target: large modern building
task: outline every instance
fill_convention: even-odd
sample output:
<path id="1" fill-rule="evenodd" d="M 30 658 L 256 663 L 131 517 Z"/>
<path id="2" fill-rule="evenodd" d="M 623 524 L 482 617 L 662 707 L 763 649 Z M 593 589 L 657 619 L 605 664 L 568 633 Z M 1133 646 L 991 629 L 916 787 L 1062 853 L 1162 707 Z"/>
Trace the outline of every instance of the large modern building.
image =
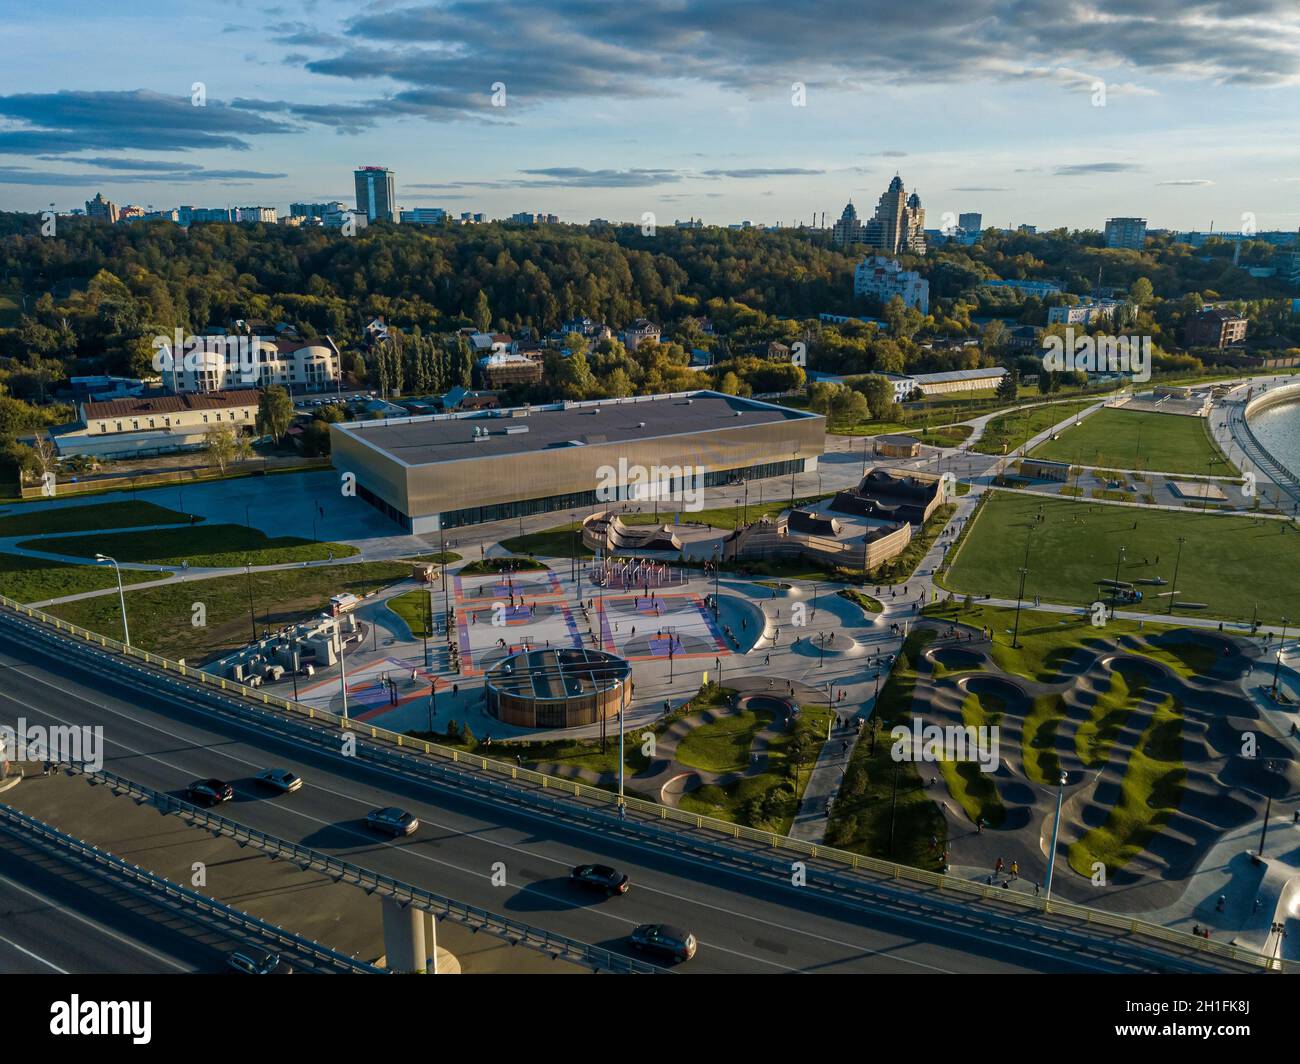
<path id="1" fill-rule="evenodd" d="M 340 381 L 341 355 L 330 336 L 306 341 L 258 336 L 202 336 L 202 349 L 177 353 L 173 365 L 162 373 L 163 385 L 175 393 L 206 393 L 232 389 L 278 385 L 288 388 L 290 392 L 319 391 L 336 387 Z"/>
<path id="2" fill-rule="evenodd" d="M 686 508 L 692 495 L 704 488 L 813 470 L 824 450 L 824 417 L 755 400 L 698 391 L 614 400 L 598 400 L 331 425 L 333 463 L 338 470 L 355 474 L 357 493 L 410 532 L 419 534 L 547 512 L 599 508 L 656 497 L 670 508 Z"/>
<path id="3" fill-rule="evenodd" d="M 398 222 L 399 216 L 395 193 L 395 173 L 386 167 L 376 166 L 366 166 L 354 171 L 357 212 L 364 214 L 369 222 L 379 221 Z"/>

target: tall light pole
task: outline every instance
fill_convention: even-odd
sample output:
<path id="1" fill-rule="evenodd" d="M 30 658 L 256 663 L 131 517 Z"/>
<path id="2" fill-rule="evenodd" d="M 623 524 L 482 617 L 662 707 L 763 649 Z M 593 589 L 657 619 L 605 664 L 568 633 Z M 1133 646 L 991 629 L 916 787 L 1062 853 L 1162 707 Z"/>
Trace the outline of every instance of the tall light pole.
<path id="1" fill-rule="evenodd" d="M 246 559 L 246 580 L 248 593 L 250 612 L 250 623 L 253 643 L 257 641 L 257 635 L 253 591 L 251 579 L 251 561 Z"/>
<path id="2" fill-rule="evenodd" d="M 127 614 L 120 568 L 116 560 L 106 555 L 97 553 L 95 556 L 97 561 L 108 562 L 113 566 L 117 578 L 124 635 L 123 645 L 129 649 L 130 643 Z M 1276 688 L 1276 679 L 1274 687 Z"/>
<path id="3" fill-rule="evenodd" d="M 1012 649 L 1018 649 L 1018 630 L 1021 608 L 1028 569 L 1028 561 L 1033 525 L 1026 534 L 1026 545 L 1023 563 L 1019 570 L 1020 578 L 1014 626 Z"/>
<path id="4" fill-rule="evenodd" d="M 1280 667 L 1282 659 L 1282 653 L 1286 635 L 1286 630 L 1289 620 L 1285 615 L 1282 619 L 1282 631 L 1276 656 L 1273 682 L 1272 687 L 1272 694 L 1276 698 L 1278 686 Z"/>
<path id="5" fill-rule="evenodd" d="M 1175 603 L 1177 590 L 1177 581 L 1182 548 L 1185 542 L 1185 537 L 1179 536 L 1177 540 L 1177 549 L 1175 567 L 1170 594 L 1170 602 L 1168 614 L 1172 615 Z"/>
<path id="6" fill-rule="evenodd" d="M 1055 858 L 1063 801 L 1063 789 L 1068 780 L 1067 772 L 1062 771 L 1059 778 L 1058 797 L 1051 842 L 1048 855 L 1048 867 L 1045 888 L 1045 904 L 1050 901 Z"/>
<path id="7" fill-rule="evenodd" d="M 1125 557 L 1126 551 L 1126 546 L 1120 546 L 1118 551 L 1112 593 L 1111 618 L 1114 619 L 1115 613 L 1115 606 L 1119 596 L 1119 584 L 1120 566 Z"/>
<path id="8" fill-rule="evenodd" d="M 616 679 L 614 683 L 618 698 L 619 753 L 618 790 L 618 805 L 621 811 L 624 805 L 624 732 L 623 709 L 623 683 L 622 679 Z"/>
<path id="9" fill-rule="evenodd" d="M 341 691 L 342 699 L 342 720 L 345 727 L 348 722 L 348 703 L 346 681 L 346 671 L 344 659 L 344 642 L 341 627 L 341 617 L 335 617 L 335 634 L 338 645 L 339 655 Z"/>

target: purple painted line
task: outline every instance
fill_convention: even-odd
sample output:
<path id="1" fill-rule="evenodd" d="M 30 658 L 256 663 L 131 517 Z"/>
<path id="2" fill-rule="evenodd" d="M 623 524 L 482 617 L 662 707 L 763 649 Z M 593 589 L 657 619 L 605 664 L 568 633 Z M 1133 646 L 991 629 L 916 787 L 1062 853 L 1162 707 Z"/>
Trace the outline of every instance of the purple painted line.
<path id="1" fill-rule="evenodd" d="M 562 606 L 561 609 L 565 619 L 566 625 L 571 635 L 574 647 L 579 648 L 583 647 L 582 637 L 576 621 L 573 615 L 573 611 L 566 606 Z"/>

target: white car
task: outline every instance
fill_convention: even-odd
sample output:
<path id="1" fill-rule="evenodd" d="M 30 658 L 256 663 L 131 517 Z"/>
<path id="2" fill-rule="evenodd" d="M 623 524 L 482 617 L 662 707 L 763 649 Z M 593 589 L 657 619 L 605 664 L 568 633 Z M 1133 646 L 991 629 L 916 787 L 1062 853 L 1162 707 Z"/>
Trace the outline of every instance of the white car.
<path id="1" fill-rule="evenodd" d="M 257 776 L 259 782 L 282 793 L 289 794 L 301 789 L 303 782 L 302 778 L 285 769 L 266 769 Z"/>

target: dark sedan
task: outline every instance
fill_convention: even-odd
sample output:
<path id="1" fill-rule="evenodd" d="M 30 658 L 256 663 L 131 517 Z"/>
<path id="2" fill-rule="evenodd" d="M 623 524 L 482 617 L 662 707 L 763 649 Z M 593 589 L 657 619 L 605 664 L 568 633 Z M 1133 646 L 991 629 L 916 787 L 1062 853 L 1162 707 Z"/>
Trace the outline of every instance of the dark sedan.
<path id="1" fill-rule="evenodd" d="M 571 882 L 589 889 L 604 891 L 609 895 L 626 893 L 629 887 L 629 877 L 608 866 L 600 864 L 583 864 L 572 869 L 569 876 Z"/>
<path id="2" fill-rule="evenodd" d="M 695 955 L 697 948 L 697 941 L 694 935 L 683 929 L 668 924 L 643 924 L 634 929 L 630 937 L 630 945 L 635 950 L 653 952 L 677 961 L 687 961 Z"/>
<path id="3" fill-rule="evenodd" d="M 188 795 L 194 800 L 209 805 L 216 805 L 233 799 L 234 793 L 231 785 L 217 778 L 193 781 L 187 788 Z"/>

